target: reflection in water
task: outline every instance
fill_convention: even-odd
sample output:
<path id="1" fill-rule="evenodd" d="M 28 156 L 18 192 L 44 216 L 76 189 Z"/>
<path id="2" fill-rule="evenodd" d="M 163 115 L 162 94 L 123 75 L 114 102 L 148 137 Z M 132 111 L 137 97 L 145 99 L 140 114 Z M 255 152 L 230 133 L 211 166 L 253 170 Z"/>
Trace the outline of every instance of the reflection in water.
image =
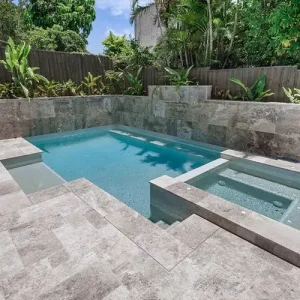
<path id="1" fill-rule="evenodd" d="M 30 140 L 43 151 L 43 160 L 48 165 L 62 177 L 67 181 L 72 181 L 84 177 L 145 216 L 150 218 L 150 192 L 149 181 L 164 175 L 175 177 L 211 161 L 219 156 L 219 153 L 205 149 L 198 148 L 194 146 L 180 145 L 181 151 L 175 148 L 180 143 L 164 142 L 165 146 L 148 142 L 159 140 L 155 137 L 148 137 L 141 139 L 134 138 L 108 131 L 102 131 L 97 133 L 61 136 L 61 135 L 43 139 L 37 138 L 35 143 L 34 138 Z M 191 153 L 197 153 L 197 155 Z"/>

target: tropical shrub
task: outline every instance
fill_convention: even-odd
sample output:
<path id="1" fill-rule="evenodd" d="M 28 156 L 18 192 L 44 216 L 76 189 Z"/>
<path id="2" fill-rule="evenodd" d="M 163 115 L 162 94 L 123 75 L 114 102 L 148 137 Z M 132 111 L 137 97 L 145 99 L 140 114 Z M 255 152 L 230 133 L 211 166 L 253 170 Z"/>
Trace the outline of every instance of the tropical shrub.
<path id="1" fill-rule="evenodd" d="M 79 87 L 79 91 L 80 90 L 82 94 L 91 95 L 100 94 L 102 93 L 102 89 L 104 86 L 104 85 L 101 80 L 101 76 L 93 76 L 89 71 L 88 74 L 84 79 Z"/>
<path id="2" fill-rule="evenodd" d="M 124 93 L 124 94 L 129 95 L 142 95 L 143 93 L 143 82 L 140 78 L 141 70 L 142 72 L 142 67 L 140 67 L 136 75 L 126 72 L 124 74 L 128 81 L 130 85 Z"/>
<path id="3" fill-rule="evenodd" d="M 123 93 L 124 85 L 124 72 L 117 71 L 111 70 L 107 70 L 105 73 L 105 78 L 107 82 L 105 86 L 104 87 L 103 92 L 108 94 L 121 93 L 119 92 Z"/>
<path id="4" fill-rule="evenodd" d="M 14 87 L 11 83 L 3 83 L 5 84 L 0 84 L 0 99 L 7 99 L 14 98 L 17 97 L 13 94 L 15 94 Z"/>
<path id="5" fill-rule="evenodd" d="M 86 52 L 86 42 L 83 37 L 79 34 L 71 30 L 64 30 L 60 25 L 55 25 L 51 28 L 47 28 L 45 29 L 37 27 L 30 31 L 28 35 L 28 40 L 32 47 L 38 49 L 55 51 L 70 52 Z"/>
<path id="6" fill-rule="evenodd" d="M 300 104 L 300 89 L 294 88 L 294 90 L 293 90 L 289 88 L 287 89 L 283 87 L 283 90 L 286 95 L 289 99 L 291 103 L 298 104 Z"/>
<path id="7" fill-rule="evenodd" d="M 239 99 L 245 101 L 260 101 L 264 98 L 274 95 L 274 93 L 271 93 L 271 90 L 266 90 L 265 92 L 266 79 L 265 75 L 261 75 L 254 83 L 251 87 L 246 87 L 240 80 L 235 78 L 231 78 L 230 81 L 242 87 L 243 91 L 237 95 L 232 99 Z"/>
<path id="8" fill-rule="evenodd" d="M 5 60 L 0 60 L 0 62 L 12 75 L 12 80 L 19 95 L 25 96 L 28 100 L 32 94 L 32 92 L 39 83 L 48 81 L 46 78 L 39 74 L 34 72 L 39 69 L 34 67 L 31 68 L 28 63 L 28 56 L 31 50 L 31 46 L 24 43 L 16 46 L 11 38 L 9 38 L 7 46 L 5 50 Z"/>
<path id="9" fill-rule="evenodd" d="M 171 85 L 174 85 L 178 87 L 181 86 L 186 86 L 190 84 L 191 82 L 189 79 L 190 71 L 192 70 L 193 66 L 192 66 L 187 70 L 184 69 L 180 70 L 174 70 L 167 67 L 165 69 L 168 74 L 166 76 L 169 80 Z"/>

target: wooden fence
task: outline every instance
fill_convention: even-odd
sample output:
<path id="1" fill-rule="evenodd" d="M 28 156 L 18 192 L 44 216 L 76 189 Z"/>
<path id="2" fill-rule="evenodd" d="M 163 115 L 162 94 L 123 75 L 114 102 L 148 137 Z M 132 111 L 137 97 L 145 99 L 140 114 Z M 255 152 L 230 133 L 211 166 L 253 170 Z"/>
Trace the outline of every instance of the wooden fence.
<path id="1" fill-rule="evenodd" d="M 30 52 L 29 59 L 30 66 L 38 67 L 40 68 L 39 73 L 46 77 L 48 79 L 64 82 L 70 79 L 76 83 L 80 83 L 89 71 L 95 76 L 104 75 L 105 70 L 109 70 L 113 68 L 112 62 L 110 58 L 103 56 L 90 55 L 86 54 L 69 53 L 49 51 L 44 51 L 36 50 Z M 11 81 L 11 75 L 0 64 L 0 83 Z M 4 59 L 5 52 L 3 47 L 0 47 L 0 59 Z"/>
<path id="2" fill-rule="evenodd" d="M 207 67 L 203 68 L 194 68 L 191 72 L 191 77 L 195 83 L 202 85 L 213 85 L 213 97 L 216 97 L 216 92 L 222 90 L 226 91 L 228 90 L 233 94 L 241 90 L 239 86 L 231 82 L 229 79 L 234 78 L 240 79 L 246 86 L 251 86 L 262 73 L 266 76 L 266 89 L 270 89 L 275 94 L 271 97 L 265 99 L 268 101 L 277 102 L 287 102 L 288 100 L 283 91 L 282 87 L 291 88 L 300 88 L 300 70 L 298 70 L 296 66 L 277 66 L 273 67 L 266 67 L 244 68 L 235 69 L 211 70 Z M 150 85 L 168 84 L 166 77 L 165 78 L 166 73 L 157 71 L 155 68 L 151 68 L 144 70 L 142 78 L 145 88 Z"/>
<path id="3" fill-rule="evenodd" d="M 235 93 L 240 90 L 239 86 L 229 81 L 230 78 L 235 78 L 239 79 L 247 86 L 251 86 L 260 75 L 264 74 L 266 77 L 266 88 L 271 90 L 274 94 L 274 95 L 266 100 L 276 102 L 288 101 L 283 91 L 282 87 L 291 88 L 297 87 L 300 88 L 300 70 L 298 70 L 296 66 L 276 66 L 274 67 L 266 67 L 244 68 L 236 69 L 214 70 L 210 70 L 207 68 L 197 68 L 193 70 L 192 75 L 200 84 L 204 84 L 213 85 L 213 94 L 217 90 L 230 90 L 231 93 Z"/>
<path id="4" fill-rule="evenodd" d="M 240 90 L 239 86 L 229 81 L 230 78 L 237 78 L 250 87 L 256 79 L 262 74 L 266 74 L 267 89 L 271 89 L 274 95 L 266 100 L 276 102 L 288 101 L 281 87 L 292 88 L 296 87 L 300 89 L 300 70 L 295 66 L 276 66 L 274 67 L 262 67 L 234 69 L 216 70 L 211 70 L 208 68 L 196 68 L 191 71 L 191 77 L 195 83 L 202 85 L 213 85 L 213 97 L 215 94 L 216 90 L 230 90 L 231 93 L 235 93 Z M 37 50 L 30 53 L 29 61 L 31 66 L 35 66 L 40 68 L 39 72 L 47 78 L 63 82 L 70 79 L 76 83 L 80 83 L 89 71 L 95 76 L 99 75 L 103 76 L 105 71 L 113 69 L 113 65 L 111 59 L 105 56 L 87 55 L 48 51 L 41 51 Z M 142 71 L 142 78 L 146 95 L 149 85 L 167 85 L 166 71 L 159 71 L 153 67 Z M 11 75 L 0 65 L 0 83 L 11 81 Z M 4 59 L 4 48 L 0 46 L 0 59 Z M 125 81 L 126 88 L 129 82 Z"/>

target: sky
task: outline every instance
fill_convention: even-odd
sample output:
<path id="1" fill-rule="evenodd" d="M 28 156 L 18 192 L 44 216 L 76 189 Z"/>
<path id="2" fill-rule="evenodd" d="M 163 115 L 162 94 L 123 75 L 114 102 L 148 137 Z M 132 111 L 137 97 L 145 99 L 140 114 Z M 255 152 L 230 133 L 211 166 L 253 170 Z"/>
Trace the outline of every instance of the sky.
<path id="1" fill-rule="evenodd" d="M 100 54 L 103 50 L 102 42 L 111 30 L 118 35 L 129 35 L 131 34 L 134 38 L 134 26 L 131 26 L 129 22 L 130 10 L 131 6 L 130 5 L 131 0 L 96 0 L 96 19 L 93 23 L 93 29 L 88 39 L 88 45 L 87 47 L 88 51 L 94 54 Z"/>

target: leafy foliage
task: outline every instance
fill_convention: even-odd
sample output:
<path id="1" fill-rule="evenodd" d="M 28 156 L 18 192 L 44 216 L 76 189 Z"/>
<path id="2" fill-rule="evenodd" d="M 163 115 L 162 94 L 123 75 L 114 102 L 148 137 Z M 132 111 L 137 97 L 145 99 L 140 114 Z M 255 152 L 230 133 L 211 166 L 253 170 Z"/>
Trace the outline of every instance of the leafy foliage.
<path id="1" fill-rule="evenodd" d="M 149 48 L 141 47 L 137 41 L 133 39 L 127 39 L 126 35 L 120 36 L 115 35 L 111 30 L 109 34 L 106 38 L 102 43 L 104 46 L 104 54 L 112 58 L 114 64 L 115 70 L 134 69 L 138 69 L 140 66 L 145 68 L 154 65 L 155 56 L 149 50 Z"/>
<path id="2" fill-rule="evenodd" d="M 15 4 L 10 0 L 2 0 L 0 3 L 0 41 L 7 41 L 9 37 L 18 42 L 24 38 L 25 34 L 25 27 L 23 15 L 24 15 L 24 10 L 19 6 Z"/>
<path id="3" fill-rule="evenodd" d="M 88 74 L 84 79 L 82 82 L 80 87 L 83 93 L 88 95 L 101 94 L 101 90 L 103 87 L 104 86 L 101 80 L 101 76 L 93 76 L 89 71 Z"/>
<path id="4" fill-rule="evenodd" d="M 273 95 L 275 93 L 271 93 L 271 90 L 266 90 L 265 92 L 265 88 L 266 80 L 265 75 L 261 75 L 254 83 L 251 87 L 246 87 L 239 79 L 231 78 L 230 81 L 242 87 L 243 91 L 237 95 L 234 99 L 240 99 L 246 101 L 261 101 L 262 99 Z"/>
<path id="5" fill-rule="evenodd" d="M 129 42 L 126 37 L 126 35 L 121 36 L 115 35 L 111 30 L 108 35 L 103 41 L 102 43 L 104 47 L 104 55 L 111 56 L 109 57 L 124 56 L 132 53 L 131 52 L 131 51 Z"/>
<path id="6" fill-rule="evenodd" d="M 31 68 L 28 63 L 28 56 L 31 49 L 30 45 L 24 43 L 17 46 L 14 43 L 12 39 L 8 39 L 8 45 L 5 51 L 5 60 L 1 60 L 0 62 L 12 75 L 12 79 L 16 88 L 21 90 L 19 91 L 29 100 L 31 95 L 30 93 L 38 83 L 43 82 L 47 82 L 47 79 L 41 75 L 34 72 L 39 68 Z"/>
<path id="7" fill-rule="evenodd" d="M 192 65 L 188 70 L 183 70 L 185 69 L 179 70 L 174 70 L 166 67 L 165 69 L 168 74 L 167 73 L 167 77 L 169 80 L 171 85 L 174 85 L 178 87 L 181 86 L 185 86 L 190 84 L 191 82 L 189 79 L 190 72 L 193 67 Z"/>
<path id="8" fill-rule="evenodd" d="M 86 51 L 86 43 L 82 36 L 75 32 L 71 30 L 64 30 L 60 25 L 55 25 L 51 28 L 47 28 L 45 29 L 37 27 L 30 31 L 28 35 L 28 39 L 31 46 L 38 49 L 47 50 L 67 52 L 82 52 Z"/>
<path id="9" fill-rule="evenodd" d="M 34 26 L 38 27 L 47 28 L 51 28 L 55 25 L 59 25 L 65 30 L 71 30 L 81 35 L 85 40 L 89 35 L 92 28 L 92 22 L 96 19 L 95 7 L 95 0 L 30 0 L 26 10 L 27 14 L 26 15 L 27 23 Z"/>
<path id="10" fill-rule="evenodd" d="M 108 69 L 105 73 L 105 79 L 109 82 L 104 86 L 103 90 L 105 93 L 110 94 L 120 93 L 123 90 L 124 86 L 124 73 L 119 71 L 109 70 Z"/>
<path id="11" fill-rule="evenodd" d="M 300 89 L 295 88 L 294 90 L 293 90 L 289 88 L 287 89 L 283 87 L 284 92 L 289 99 L 291 103 L 298 104 L 300 104 Z"/>
<path id="12" fill-rule="evenodd" d="M 124 93 L 124 94 L 129 95 L 142 95 L 143 93 L 143 82 L 140 78 L 141 70 L 142 72 L 142 67 L 140 67 L 135 76 L 134 74 L 128 72 L 124 73 L 130 85 Z"/>
<path id="13" fill-rule="evenodd" d="M 298 0 L 293 0 L 289 1 L 282 1 L 271 14 L 269 19 L 270 21 L 270 28 L 269 32 L 273 38 L 273 43 L 276 49 L 278 55 L 282 55 L 286 54 L 292 57 L 296 54 L 299 58 L 300 52 L 300 26 L 299 22 L 300 16 L 300 6 Z"/>
<path id="14" fill-rule="evenodd" d="M 160 43 L 154 50 L 156 63 L 173 68 L 187 68 L 192 65 L 197 66 L 210 66 L 214 68 L 231 68 L 251 66 L 288 65 L 299 64 L 300 49 L 299 45 L 300 29 L 299 23 L 300 11 L 299 0 L 270 0 L 266 1 L 256 0 L 200 0 L 154 0 L 157 13 L 152 20 L 158 25 L 163 22 L 165 28 Z M 148 7 L 139 5 L 142 1 L 135 0 L 132 15 L 132 19 L 136 18 L 137 13 L 147 12 Z"/>

